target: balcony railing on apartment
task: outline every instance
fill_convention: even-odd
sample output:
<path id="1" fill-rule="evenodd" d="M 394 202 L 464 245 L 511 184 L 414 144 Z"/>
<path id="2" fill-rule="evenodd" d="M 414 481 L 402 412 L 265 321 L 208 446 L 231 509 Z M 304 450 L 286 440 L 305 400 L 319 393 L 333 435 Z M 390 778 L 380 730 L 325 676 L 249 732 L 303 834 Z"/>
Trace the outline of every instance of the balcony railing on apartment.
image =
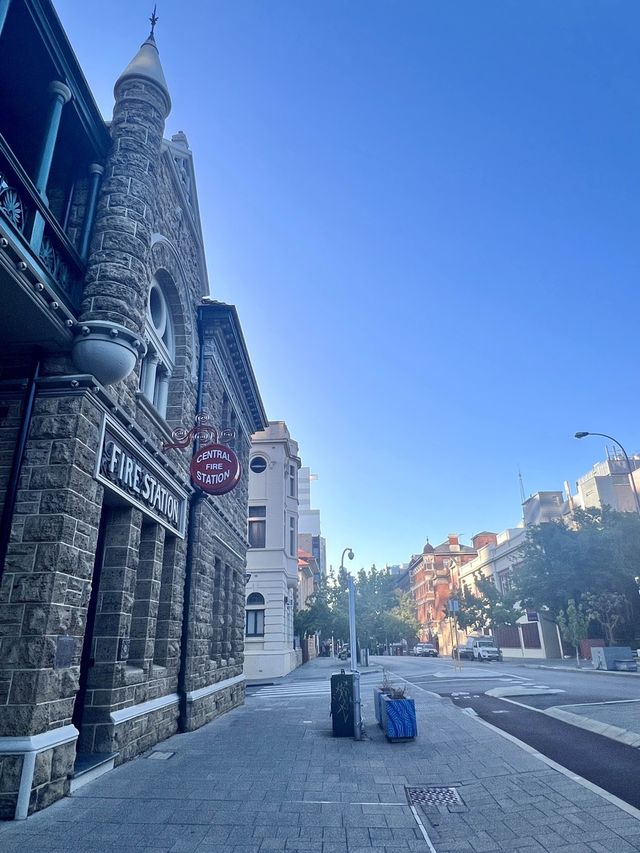
<path id="1" fill-rule="evenodd" d="M 0 221 L 8 224 L 17 248 L 38 268 L 44 282 L 54 290 L 75 312 L 79 310 L 84 269 L 84 264 L 71 242 L 15 156 L 4 138 L 0 133 Z"/>

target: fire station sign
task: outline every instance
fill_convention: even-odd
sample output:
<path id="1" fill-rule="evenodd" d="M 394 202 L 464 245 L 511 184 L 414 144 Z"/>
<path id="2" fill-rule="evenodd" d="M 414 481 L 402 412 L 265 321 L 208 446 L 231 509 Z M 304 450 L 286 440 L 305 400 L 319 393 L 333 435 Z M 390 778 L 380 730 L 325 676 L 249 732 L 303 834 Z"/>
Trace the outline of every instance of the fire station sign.
<path id="1" fill-rule="evenodd" d="M 241 467 L 236 454 L 229 446 L 215 443 L 201 447 L 195 454 L 191 463 L 191 473 L 192 481 L 195 486 L 208 494 L 221 495 L 229 492 L 238 484 L 241 474 Z"/>
<path id="2" fill-rule="evenodd" d="M 110 490 L 181 538 L 185 537 L 187 495 L 150 456 L 115 423 L 106 416 L 103 423 L 96 478 Z"/>

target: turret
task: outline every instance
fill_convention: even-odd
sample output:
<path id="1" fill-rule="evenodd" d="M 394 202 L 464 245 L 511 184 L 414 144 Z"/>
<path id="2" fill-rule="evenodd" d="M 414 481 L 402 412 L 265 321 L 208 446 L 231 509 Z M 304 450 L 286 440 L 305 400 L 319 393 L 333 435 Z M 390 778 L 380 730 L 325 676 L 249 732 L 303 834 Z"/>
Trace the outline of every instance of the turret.
<path id="1" fill-rule="evenodd" d="M 114 87 L 115 103 L 111 126 L 112 146 L 108 156 L 98 205 L 89 258 L 77 338 L 74 345 L 73 356 L 78 369 L 92 374 L 105 385 L 122 380 L 133 371 L 137 358 L 145 352 L 142 335 L 151 272 L 148 265 L 151 242 L 152 212 L 165 120 L 171 110 L 171 101 L 154 37 L 155 20 L 152 19 L 152 31 L 135 56 L 119 77 Z"/>

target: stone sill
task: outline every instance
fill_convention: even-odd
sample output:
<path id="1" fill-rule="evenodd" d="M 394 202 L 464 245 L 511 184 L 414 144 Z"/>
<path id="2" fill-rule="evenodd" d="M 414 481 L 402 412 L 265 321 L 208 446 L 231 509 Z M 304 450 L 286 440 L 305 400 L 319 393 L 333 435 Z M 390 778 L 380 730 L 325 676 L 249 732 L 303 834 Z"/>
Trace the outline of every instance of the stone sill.
<path id="1" fill-rule="evenodd" d="M 124 673 L 125 685 L 130 685 L 140 683 L 144 681 L 144 668 L 126 665 Z"/>

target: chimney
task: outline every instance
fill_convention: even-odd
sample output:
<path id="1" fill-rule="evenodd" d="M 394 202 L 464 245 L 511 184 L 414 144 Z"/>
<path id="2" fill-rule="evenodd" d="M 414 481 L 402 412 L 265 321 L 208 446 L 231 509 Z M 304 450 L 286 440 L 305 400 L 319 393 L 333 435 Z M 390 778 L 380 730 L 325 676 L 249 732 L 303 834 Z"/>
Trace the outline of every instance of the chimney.
<path id="1" fill-rule="evenodd" d="M 459 548 L 459 538 L 458 534 L 448 534 L 448 538 L 449 546 Z"/>

